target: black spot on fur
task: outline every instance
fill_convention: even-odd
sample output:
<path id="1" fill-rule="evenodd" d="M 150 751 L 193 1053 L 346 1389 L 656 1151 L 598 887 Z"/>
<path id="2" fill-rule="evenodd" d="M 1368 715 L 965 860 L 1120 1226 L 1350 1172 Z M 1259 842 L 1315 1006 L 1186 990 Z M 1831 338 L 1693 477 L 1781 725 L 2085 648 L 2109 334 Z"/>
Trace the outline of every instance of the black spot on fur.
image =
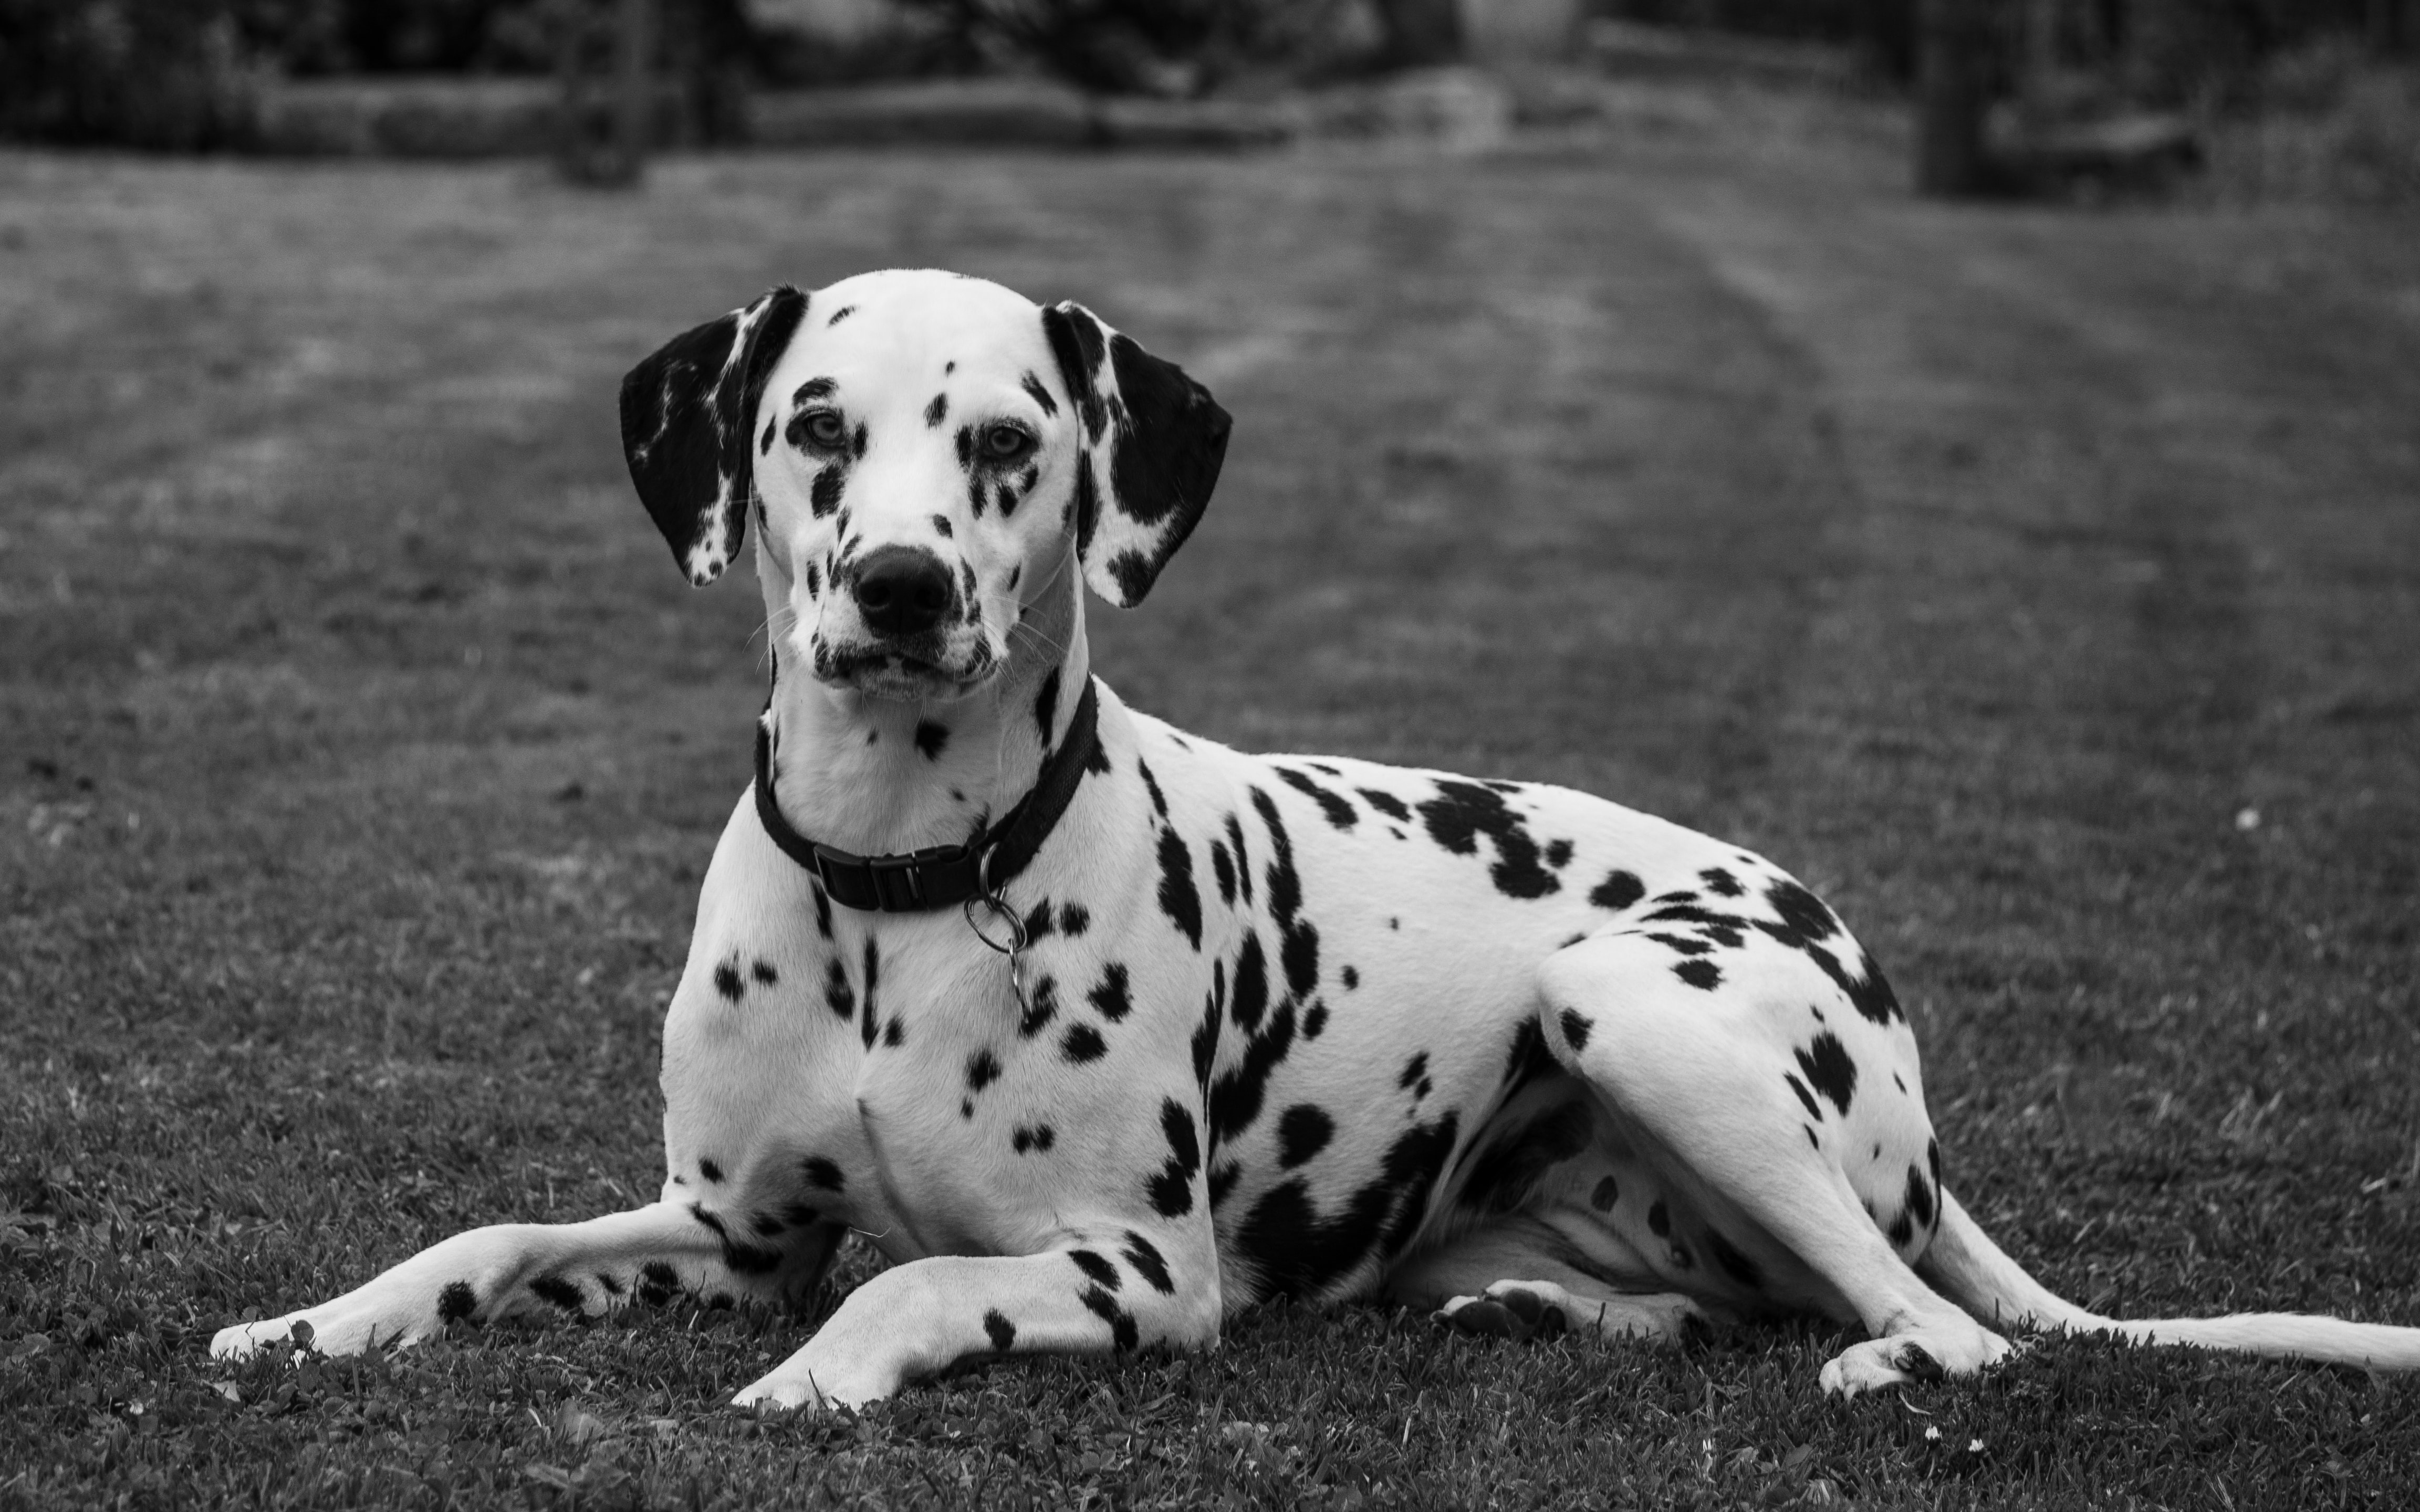
<path id="1" fill-rule="evenodd" d="M 1568 864 L 1574 852 L 1573 842 L 1567 839 L 1559 839 L 1549 842 L 1544 853 L 1545 862 L 1551 868 L 1559 871 Z"/>
<path id="2" fill-rule="evenodd" d="M 1904 1249 L 1913 1240 L 1915 1229 L 1914 1219 L 1908 1211 L 1901 1210 L 1896 1216 L 1886 1230 L 1886 1236 L 1895 1248 Z"/>
<path id="3" fill-rule="evenodd" d="M 1426 1051 L 1419 1051 L 1409 1057 L 1399 1076 L 1399 1088 L 1409 1089 L 1426 1074 L 1429 1057 Z"/>
<path id="4" fill-rule="evenodd" d="M 1651 1205 L 1648 1215 L 1648 1222 L 1651 1232 L 1658 1238 L 1668 1238 L 1670 1233 L 1670 1224 L 1668 1209 L 1665 1201 L 1658 1199 Z"/>
<path id="5" fill-rule="evenodd" d="M 1699 874 L 1711 892 L 1720 897 L 1730 898 L 1742 896 L 1745 889 L 1731 873 L 1721 868 L 1707 868 Z"/>
<path id="6" fill-rule="evenodd" d="M 1718 966 L 1711 960 L 1696 959 L 1683 962 L 1674 967 L 1674 974 L 1685 983 L 1702 990 L 1712 991 L 1722 982 L 1722 974 Z"/>
<path id="7" fill-rule="evenodd" d="M 1253 882 L 1243 831 L 1237 815 L 1232 811 L 1226 816 L 1225 823 L 1228 843 L 1233 853 L 1236 870 L 1238 893 L 1247 904 L 1250 903 L 1253 897 Z"/>
<path id="8" fill-rule="evenodd" d="M 840 323 L 855 313 L 856 306 L 844 306 L 833 314 L 827 322 L 828 329 Z M 818 379 L 812 381 L 828 384 L 831 381 L 830 379 Z M 803 388 L 800 392 L 803 397 L 805 392 Z"/>
<path id="9" fill-rule="evenodd" d="M 1907 1211 L 1918 1227 L 1930 1227 L 1934 1220 L 1935 1209 L 1932 1188 L 1928 1184 L 1925 1170 L 1912 1164 L 1908 1168 L 1906 1186 L 1903 1199 Z"/>
<path id="10" fill-rule="evenodd" d="M 803 1161 L 801 1167 L 807 1180 L 813 1186 L 836 1193 L 845 1191 L 845 1175 L 835 1163 L 823 1156 L 810 1156 Z"/>
<path id="11" fill-rule="evenodd" d="M 1020 1126 L 1014 1133 L 1012 1143 L 1015 1153 L 1023 1154 L 1029 1151 L 1047 1152 L 1055 1142 L 1055 1132 L 1051 1126 L 1045 1124 L 1028 1128 Z"/>
<path id="12" fill-rule="evenodd" d="M 1099 1033 L 1088 1024 L 1079 1023 L 1070 1026 L 1063 1040 L 1062 1049 L 1064 1058 L 1074 1064 L 1084 1064 L 1100 1058 L 1106 1052 L 1106 1043 Z"/>
<path id="13" fill-rule="evenodd" d="M 1316 1040 L 1324 1030 L 1327 1018 L 1327 1011 L 1323 1001 L 1314 1000 L 1302 1018 L 1302 1035 L 1306 1041 Z"/>
<path id="14" fill-rule="evenodd" d="M 938 760 L 945 749 L 950 737 L 950 730 L 940 723 L 928 719 L 918 721 L 913 733 L 913 741 L 918 749 L 929 760 Z"/>
<path id="15" fill-rule="evenodd" d="M 1821 1109 L 1807 1087 L 1793 1073 L 1785 1072 L 1785 1081 L 1811 1117 L 1821 1119 L 1823 1116 Z"/>
<path id="16" fill-rule="evenodd" d="M 771 447 L 779 432 L 778 417 L 768 417 L 759 443 L 760 455 L 768 455 Z M 761 499 L 759 499 L 759 523 L 762 528 Z"/>
<path id="17" fill-rule="evenodd" d="M 1269 995 L 1265 958 L 1257 933 L 1248 930 L 1238 954 L 1234 974 L 1231 1013 L 1237 1027 L 1249 1034 L 1257 1033 L 1268 1004 Z"/>
<path id="18" fill-rule="evenodd" d="M 689 1208 L 691 1216 L 715 1235 L 721 1243 L 723 1263 L 728 1269 L 742 1274 L 763 1274 L 779 1267 L 783 1257 L 780 1251 L 748 1243 L 731 1235 L 721 1216 L 698 1202 L 691 1202 Z"/>
<path id="19" fill-rule="evenodd" d="M 1608 1211 L 1617 1205 L 1619 1198 L 1619 1186 L 1616 1179 L 1609 1175 L 1598 1181 L 1590 1194 L 1590 1206 L 1599 1211 Z"/>
<path id="20" fill-rule="evenodd" d="M 1001 1075 L 1001 1065 L 991 1050 L 986 1048 L 976 1052 L 969 1058 L 966 1073 L 966 1082 L 970 1092 L 980 1093 Z"/>
<path id="21" fill-rule="evenodd" d="M 1573 1010 L 1565 1009 L 1559 1017 L 1559 1024 L 1565 1041 L 1575 1052 L 1585 1049 L 1593 1025 L 1587 1017 Z"/>
<path id="22" fill-rule="evenodd" d="M 1192 1179 L 1201 1167 L 1201 1150 L 1197 1127 L 1192 1113 L 1172 1098 L 1164 1099 L 1161 1112 L 1162 1131 L 1171 1151 L 1164 1168 L 1148 1182 L 1148 1192 L 1156 1211 L 1165 1217 L 1177 1217 L 1190 1211 L 1193 1206 Z"/>
<path id="23" fill-rule="evenodd" d="M 1036 902 L 1022 922 L 1028 945 L 1040 940 L 1054 931 L 1054 912 L 1051 901 L 1046 898 Z"/>
<path id="24" fill-rule="evenodd" d="M 1157 849 L 1161 873 L 1157 895 L 1160 907 L 1196 952 L 1202 945 L 1202 917 L 1200 898 L 1193 876 L 1189 848 L 1172 826 L 1162 827 Z"/>
<path id="25" fill-rule="evenodd" d="M 1766 900 L 1787 928 L 1801 940 L 1815 942 L 1825 940 L 1838 933 L 1838 921 L 1829 909 L 1810 891 L 1793 880 L 1784 878 L 1775 881 L 1766 890 Z"/>
<path id="26" fill-rule="evenodd" d="M 476 1311 L 477 1302 L 475 1293 L 466 1282 L 457 1280 L 447 1285 L 441 1292 L 438 1303 L 438 1316 L 442 1322 L 449 1323 L 471 1319 Z"/>
<path id="27" fill-rule="evenodd" d="M 1112 962 L 1106 964 L 1100 980 L 1090 993 L 1088 999 L 1094 1008 L 1111 1023 L 1122 1022 L 1132 1009 L 1128 972 L 1124 963 Z"/>
<path id="28" fill-rule="evenodd" d="M 1021 376 L 1020 385 L 1026 393 L 1032 398 L 1042 409 L 1046 417 L 1055 417 L 1059 407 L 1034 373 L 1028 371 Z"/>
<path id="29" fill-rule="evenodd" d="M 1213 872 L 1222 905 L 1232 906 L 1234 901 L 1236 878 L 1233 863 L 1224 841 L 1214 839 L 1211 843 L 1211 856 Z"/>
<path id="30" fill-rule="evenodd" d="M 1107 1290 L 1114 1292 L 1121 1288 L 1121 1277 L 1114 1264 L 1089 1249 L 1078 1248 L 1068 1252 L 1070 1259 L 1093 1281 Z"/>
<path id="31" fill-rule="evenodd" d="M 1705 955 L 1714 948 L 1706 941 L 1691 936 L 1652 932 L 1643 937 L 1672 949 L 1683 956 Z"/>
<path id="32" fill-rule="evenodd" d="M 1280 1167 L 1291 1170 L 1313 1158 L 1326 1149 L 1333 1137 L 1334 1122 L 1328 1114 L 1315 1104 L 1300 1103 L 1288 1108 L 1280 1118 L 1278 1130 Z"/>
<path id="33" fill-rule="evenodd" d="M 947 515 L 934 514 L 929 517 L 937 533 L 944 539 L 954 538 L 954 527 Z"/>
<path id="34" fill-rule="evenodd" d="M 1062 905 L 1059 918 L 1060 932 L 1071 938 L 1081 936 L 1087 932 L 1091 919 L 1089 911 L 1083 904 L 1071 902 Z"/>
<path id="35" fill-rule="evenodd" d="M 1173 1294 L 1174 1287 L 1170 1272 L 1161 1254 L 1148 1239 L 1129 1228 L 1124 1232 L 1125 1242 L 1121 1254 L 1131 1269 L 1151 1287 L 1163 1294 Z"/>
<path id="36" fill-rule="evenodd" d="M 984 1315 L 983 1325 L 995 1351 L 1006 1352 L 1013 1348 L 1016 1335 L 1015 1325 L 997 1309 L 990 1309 Z"/>
<path id="37" fill-rule="evenodd" d="M 1425 1216 L 1429 1195 L 1455 1143 L 1458 1117 L 1449 1110 L 1433 1122 L 1413 1124 L 1392 1142 L 1373 1179 L 1353 1193 L 1333 1215 L 1323 1215 L 1311 1199 L 1307 1180 L 1298 1176 L 1263 1194 L 1236 1231 L 1235 1247 L 1259 1273 L 1266 1294 L 1313 1295 L 1322 1292 L 1371 1259 L 1388 1259 L 1407 1244 Z"/>
<path id="38" fill-rule="evenodd" d="M 1166 798 L 1146 763 L 1138 756 L 1137 768 L 1155 810 L 1163 821 L 1169 818 L 1169 809 Z"/>
<path id="39" fill-rule="evenodd" d="M 1020 1038 L 1032 1039 L 1049 1024 L 1057 1012 L 1057 993 L 1055 978 L 1044 974 L 1035 982 L 1029 994 L 1029 1000 L 1018 1026 Z"/>
<path id="40" fill-rule="evenodd" d="M 752 964 L 751 974 L 754 980 L 762 985 L 768 986 L 776 985 L 780 980 L 777 969 L 769 963 L 760 959 Z"/>
<path id="41" fill-rule="evenodd" d="M 1061 673 L 1055 667 L 1047 675 L 1036 697 L 1035 715 L 1042 747 L 1047 752 L 1051 746 L 1060 689 Z"/>
<path id="42" fill-rule="evenodd" d="M 1212 991 L 1206 995 L 1203 1017 L 1192 1035 L 1189 1046 L 1195 1085 L 1206 1092 L 1209 1075 L 1215 1064 L 1220 1027 L 1225 1012 L 1223 963 L 1214 962 L 1214 983 Z"/>
<path id="43" fill-rule="evenodd" d="M 924 411 L 924 420 L 929 427 L 938 427 L 945 421 L 948 411 L 948 401 L 946 393 L 937 393 L 928 404 Z"/>
<path id="44" fill-rule="evenodd" d="M 1816 1035 L 1806 1048 L 1794 1052 L 1796 1061 L 1807 1083 L 1833 1103 L 1842 1116 L 1847 1114 L 1857 1082 L 1857 1067 L 1842 1042 L 1828 1031 Z"/>
<path id="45" fill-rule="evenodd" d="M 1475 855 L 1478 836 L 1485 835 L 1493 843 L 1497 856 L 1489 873 L 1498 891 L 1516 899 L 1537 899 L 1559 890 L 1559 881 L 1541 865 L 1540 851 L 1524 820 L 1505 804 L 1497 788 L 1448 779 L 1438 782 L 1438 796 L 1418 806 L 1432 840 L 1453 855 Z"/>
<path id="46" fill-rule="evenodd" d="M 576 1285 L 559 1276 L 540 1275 L 528 1282 L 529 1290 L 541 1300 L 565 1312 L 579 1316 L 584 1311 L 584 1298 Z"/>
<path id="47" fill-rule="evenodd" d="M 1270 795 L 1255 787 L 1251 789 L 1252 803 L 1269 832 L 1272 858 L 1265 871 L 1268 905 L 1280 929 L 1280 956 L 1289 993 L 1297 1000 L 1309 997 L 1318 981 L 1319 933 L 1313 924 L 1297 917 L 1301 902 L 1301 889 L 1289 835 Z"/>
<path id="48" fill-rule="evenodd" d="M 1357 812 L 1349 801 L 1316 782 L 1303 773 L 1285 767 L 1276 767 L 1276 772 L 1279 778 L 1317 802 L 1328 823 L 1338 830 L 1349 830 L 1357 824 Z"/>
<path id="49" fill-rule="evenodd" d="M 1132 1316 L 1119 1306 L 1111 1295 L 1096 1286 L 1086 1289 L 1078 1298 L 1084 1305 L 1110 1325 L 1113 1348 L 1120 1352 L 1131 1352 L 1139 1347 L 1138 1328 Z"/>
<path id="50" fill-rule="evenodd" d="M 723 1172 L 718 1162 L 708 1158 L 699 1161 L 699 1171 L 706 1180 L 712 1183 L 720 1183 L 723 1179 Z"/>
<path id="51" fill-rule="evenodd" d="M 866 1048 L 871 1049 L 875 1041 L 877 1011 L 876 999 L 879 966 L 878 949 L 876 939 L 869 934 L 864 945 L 862 970 L 864 984 L 861 1010 L 862 1039 Z"/>
<path id="52" fill-rule="evenodd" d="M 744 995 L 744 981 L 735 963 L 725 962 L 716 967 L 713 976 L 714 984 L 719 994 L 729 1002 L 737 1003 Z"/>
<path id="53" fill-rule="evenodd" d="M 1639 878 L 1627 871 L 1614 870 L 1590 892 L 1590 901 L 1594 907 L 1611 910 L 1626 909 L 1644 896 L 1645 888 Z"/>
<path id="54" fill-rule="evenodd" d="M 830 516 L 840 507 L 845 483 L 846 468 L 836 460 L 826 463 L 816 474 L 810 490 L 811 512 L 814 517 L 820 518 Z"/>
<path id="55" fill-rule="evenodd" d="M 1269 1076 L 1290 1053 L 1297 1027 L 1294 1004 L 1286 1002 L 1270 1017 L 1266 1029 L 1251 1041 L 1238 1063 L 1213 1084 L 1207 1110 L 1213 1148 L 1228 1144 L 1255 1121 L 1261 1112 Z"/>
<path id="56" fill-rule="evenodd" d="M 640 1301 L 648 1306 L 660 1306 L 670 1302 L 682 1289 L 676 1272 L 667 1263 L 660 1261 L 649 1261 L 643 1266 L 639 1273 L 637 1294 Z"/>
<path id="57" fill-rule="evenodd" d="M 1399 822 L 1408 822 L 1412 817 L 1410 809 L 1398 797 L 1383 791 L 1362 788 L 1356 790 L 1358 795 L 1374 810 Z"/>

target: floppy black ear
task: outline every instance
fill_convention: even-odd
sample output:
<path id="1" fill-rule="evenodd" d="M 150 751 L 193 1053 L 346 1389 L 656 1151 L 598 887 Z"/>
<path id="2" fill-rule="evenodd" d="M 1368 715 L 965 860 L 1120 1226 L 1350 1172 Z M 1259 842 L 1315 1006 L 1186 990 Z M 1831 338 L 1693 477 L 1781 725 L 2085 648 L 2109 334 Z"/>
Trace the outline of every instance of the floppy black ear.
<path id="1" fill-rule="evenodd" d="M 746 306 L 678 335 L 632 369 L 623 379 L 619 401 L 621 435 L 631 477 L 643 502 L 695 587 L 713 582 L 738 552 L 754 493 L 753 458 L 757 450 L 748 433 L 766 382 L 808 306 L 807 295 L 787 285 L 774 288 Z"/>
<path id="2" fill-rule="evenodd" d="M 1083 429 L 1077 498 L 1078 554 L 1087 580 L 1099 595 L 1120 609 L 1142 600 L 1161 569 L 1195 527 L 1216 486 L 1232 424 L 1230 415 L 1176 364 L 1154 357 L 1078 303 L 1063 301 L 1042 311 L 1044 328 Z"/>

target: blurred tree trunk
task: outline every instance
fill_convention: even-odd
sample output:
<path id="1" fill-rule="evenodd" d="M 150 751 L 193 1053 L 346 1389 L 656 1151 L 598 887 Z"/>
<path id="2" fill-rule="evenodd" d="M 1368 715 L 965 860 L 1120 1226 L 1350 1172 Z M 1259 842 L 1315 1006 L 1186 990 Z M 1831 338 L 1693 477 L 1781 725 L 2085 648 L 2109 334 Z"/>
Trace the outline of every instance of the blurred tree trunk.
<path id="1" fill-rule="evenodd" d="M 2373 52 L 2381 56 L 2390 57 L 2401 55 L 2412 44 L 2412 21 L 2407 12 L 2406 0 L 2368 0 L 2367 12 L 2369 39 Z"/>
<path id="2" fill-rule="evenodd" d="M 558 164 L 572 181 L 602 187 L 628 187 L 640 179 L 655 109 L 653 0 L 560 0 L 554 9 L 561 118 L 558 130 Z"/>
<path id="3" fill-rule="evenodd" d="M 1456 62 L 1464 53 L 1464 38 L 1459 0 L 1373 0 L 1386 39 L 1387 62 L 1397 67 L 1430 66 Z"/>
<path id="4" fill-rule="evenodd" d="M 1976 195 L 1988 187 L 1983 131 L 1990 41 L 1990 18 L 1985 0 L 1919 0 L 1919 22 L 1916 185 L 1919 194 L 1945 197 Z"/>

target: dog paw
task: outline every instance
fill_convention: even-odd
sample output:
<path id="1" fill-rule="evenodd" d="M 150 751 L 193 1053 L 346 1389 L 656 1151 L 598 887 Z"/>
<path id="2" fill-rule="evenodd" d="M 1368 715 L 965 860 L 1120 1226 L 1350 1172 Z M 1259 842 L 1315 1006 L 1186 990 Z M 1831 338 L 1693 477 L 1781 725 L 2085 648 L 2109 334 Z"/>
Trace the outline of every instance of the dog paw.
<path id="1" fill-rule="evenodd" d="M 795 1357 L 737 1393 L 732 1400 L 733 1407 L 763 1412 L 852 1411 L 892 1396 L 902 1382 L 895 1373 L 886 1379 L 881 1372 L 849 1367 L 846 1364 L 823 1361 L 809 1365 Z"/>
<path id="2" fill-rule="evenodd" d="M 1553 1288 L 1555 1295 L 1545 1295 L 1544 1284 L 1498 1283 L 1488 1288 L 1484 1295 L 1454 1297 L 1433 1316 L 1459 1331 L 1488 1336 L 1520 1339 L 1559 1337 L 1569 1326 L 1568 1315 L 1559 1304 L 1559 1288 Z"/>
<path id="3" fill-rule="evenodd" d="M 1893 1384 L 1936 1381 L 1946 1378 L 1970 1376 L 2009 1354 L 2011 1348 L 2006 1340 L 1978 1327 L 1964 1330 L 1928 1329 L 1866 1341 L 1849 1348 L 1823 1367 L 1820 1380 L 1825 1393 L 1847 1397 Z"/>

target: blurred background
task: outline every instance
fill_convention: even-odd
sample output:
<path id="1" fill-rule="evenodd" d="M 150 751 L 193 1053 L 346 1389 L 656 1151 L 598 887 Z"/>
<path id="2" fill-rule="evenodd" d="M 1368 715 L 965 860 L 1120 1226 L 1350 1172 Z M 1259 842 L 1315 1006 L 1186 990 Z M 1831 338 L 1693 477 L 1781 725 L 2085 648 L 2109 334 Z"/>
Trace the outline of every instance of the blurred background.
<path id="1" fill-rule="evenodd" d="M 557 147 L 584 113 L 598 117 L 616 52 L 645 77 L 647 136 L 659 145 L 814 145 L 874 138 L 1270 142 L 1364 123 L 1375 107 L 1336 87 L 1399 70 L 1484 65 L 1525 119 L 1590 113 L 1596 79 L 1749 78 L 1917 100 L 1931 187 L 1953 193 L 2029 191 L 2170 177 L 2180 168 L 2207 166 L 2234 193 L 2408 198 L 2420 181 L 2420 96 L 2412 61 L 2420 35 L 2415 0 L 0 0 L 0 139 L 190 151 L 476 155 Z M 801 92 L 978 78 L 1157 101 L 1227 101 L 1231 110 L 1087 112 L 1048 88 L 907 92 L 838 104 Z"/>

